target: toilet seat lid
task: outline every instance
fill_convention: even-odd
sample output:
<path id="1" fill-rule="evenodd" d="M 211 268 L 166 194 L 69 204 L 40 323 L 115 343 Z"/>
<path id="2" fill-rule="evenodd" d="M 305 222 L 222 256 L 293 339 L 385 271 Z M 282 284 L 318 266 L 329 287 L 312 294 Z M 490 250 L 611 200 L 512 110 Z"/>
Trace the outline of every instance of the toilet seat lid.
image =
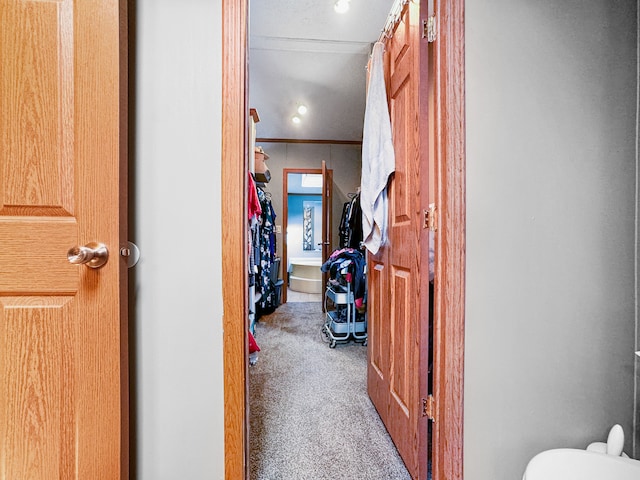
<path id="1" fill-rule="evenodd" d="M 600 480 L 610 478 L 618 480 L 638 480 L 640 476 L 640 461 L 583 450 L 571 449 L 556 449 L 543 452 L 535 456 L 528 464 L 523 480 Z"/>

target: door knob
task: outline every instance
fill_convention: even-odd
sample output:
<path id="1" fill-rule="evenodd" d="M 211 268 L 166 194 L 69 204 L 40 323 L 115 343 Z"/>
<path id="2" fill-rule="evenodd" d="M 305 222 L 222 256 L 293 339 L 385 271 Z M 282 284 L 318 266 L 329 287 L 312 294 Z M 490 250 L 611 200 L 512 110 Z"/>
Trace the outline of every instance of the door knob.
<path id="1" fill-rule="evenodd" d="M 92 242 L 82 246 L 75 246 L 68 250 L 67 255 L 68 261 L 72 264 L 80 265 L 83 264 L 88 266 L 88 267 L 96 269 L 101 267 L 107 263 L 109 254 L 107 247 L 101 243 Z"/>

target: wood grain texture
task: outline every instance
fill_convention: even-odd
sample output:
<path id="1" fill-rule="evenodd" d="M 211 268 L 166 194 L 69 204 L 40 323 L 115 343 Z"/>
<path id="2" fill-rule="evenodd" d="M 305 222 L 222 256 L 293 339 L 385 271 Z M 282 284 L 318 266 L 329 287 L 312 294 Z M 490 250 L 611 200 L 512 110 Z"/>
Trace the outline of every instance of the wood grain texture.
<path id="1" fill-rule="evenodd" d="M 78 244 L 99 240 L 108 245 L 111 252 L 110 261 L 100 270 L 80 268 L 81 288 L 78 294 L 78 313 L 83 320 L 78 323 L 77 340 L 82 347 L 80 357 L 82 364 L 81 379 L 78 383 L 78 456 L 82 459 L 78 467 L 78 478 L 110 479 L 119 478 L 122 466 L 121 428 L 122 424 L 121 374 L 120 259 L 119 254 L 120 230 L 120 180 L 121 150 L 120 129 L 121 101 L 120 80 L 121 76 L 120 37 L 121 20 L 118 0 L 102 0 L 94 2 L 78 2 L 74 4 L 75 104 L 75 141 L 77 196 L 83 200 L 77 202 Z"/>
<path id="2" fill-rule="evenodd" d="M 73 379 L 78 374 L 73 345 L 76 340 L 74 336 L 77 318 L 73 313 L 75 306 L 72 297 L 25 297 L 0 297 L 0 388 L 0 444 L 4 446 L 2 478 L 51 479 L 74 478 L 75 453 L 72 447 L 76 441 L 75 423 L 76 407 L 73 401 L 76 385 Z"/>
<path id="3" fill-rule="evenodd" d="M 332 228 L 333 194 L 333 171 L 327 168 L 325 160 L 322 160 L 322 166 L 321 170 L 322 178 L 322 234 L 321 257 L 323 263 L 327 261 L 333 251 L 332 244 L 332 239 L 333 233 Z M 323 288 L 327 284 L 329 277 L 329 272 L 322 271 L 322 284 Z M 325 305 L 323 301 L 322 306 L 323 313 L 325 310 Z"/>
<path id="4" fill-rule="evenodd" d="M 66 251 L 78 241 L 78 225 L 75 219 L 69 218 L 54 219 L 41 217 L 0 216 L 0 289 L 5 294 L 29 294 L 35 292 L 74 293 L 79 287 L 78 269 L 68 263 L 66 256 Z"/>
<path id="5" fill-rule="evenodd" d="M 439 32 L 436 48 L 437 60 L 436 94 L 438 99 L 437 110 L 438 165 L 440 184 L 439 198 L 441 234 L 437 247 L 438 255 L 436 274 L 437 287 L 435 300 L 437 343 L 440 347 L 434 358 L 434 367 L 437 377 L 434 394 L 438 405 L 434 433 L 434 444 L 437 451 L 434 456 L 434 479 L 463 480 L 463 401 L 465 294 L 465 240 L 466 196 L 465 143 L 464 0 L 437 1 Z"/>
<path id="6" fill-rule="evenodd" d="M 0 206 L 15 207 L 12 214 L 27 213 L 29 206 L 45 210 L 57 206 L 57 213 L 70 215 L 73 211 L 74 99 L 74 66 L 72 54 L 74 45 L 73 8 L 71 1 L 57 3 L 9 2 L 3 5 L 3 21 L 12 21 L 14 28 L 0 30 L 0 56 L 2 63 L 0 78 L 0 90 L 3 100 L 0 104 L 0 136 L 3 147 L 0 151 L 0 164 L 3 170 L 3 179 L 0 183 Z"/>
<path id="7" fill-rule="evenodd" d="M 386 41 L 390 113 L 395 156 L 395 170 L 388 185 L 388 241 L 375 256 L 369 255 L 369 303 L 369 317 L 370 321 L 369 342 L 370 351 L 368 381 L 369 393 L 412 478 L 425 478 L 427 470 L 427 422 L 421 410 L 428 370 L 428 309 L 423 308 L 428 304 L 428 249 L 423 249 L 422 238 L 428 234 L 423 228 L 422 212 L 428 202 L 428 188 L 423 189 L 423 178 L 428 179 L 429 156 L 423 155 L 423 145 L 428 137 L 427 132 L 426 116 L 421 113 L 426 107 L 426 98 L 421 98 L 421 86 L 428 78 L 422 78 L 420 16 L 420 2 L 408 2 L 403 8 L 392 37 Z"/>
<path id="8" fill-rule="evenodd" d="M 246 80 L 247 0 L 222 0 L 223 19 L 222 40 L 223 61 L 222 150 L 222 213 L 224 220 L 222 228 L 223 274 L 223 300 L 224 398 L 225 410 L 224 414 L 225 476 L 226 480 L 237 480 L 245 478 L 247 474 L 248 423 L 246 418 L 247 402 L 248 361 L 247 324 L 248 315 L 247 292 L 248 286 L 247 273 L 247 217 L 246 208 L 248 111 L 245 94 Z"/>
<path id="9" fill-rule="evenodd" d="M 0 420 L 10 434 L 0 445 L 6 478 L 70 478 L 119 479 L 123 468 L 123 398 L 121 383 L 127 355 L 123 354 L 120 285 L 122 267 L 119 257 L 121 208 L 127 209 L 120 196 L 122 161 L 127 159 L 121 142 L 122 80 L 121 10 L 119 0 L 98 0 L 94 2 L 60 2 L 4 1 L 0 6 L 2 44 L 11 46 L 1 55 L 1 97 L 12 99 L 3 104 L 3 142 L 9 146 L 0 171 L 0 185 L 3 207 L 0 211 L 0 265 L 3 275 L 0 283 L 2 350 L 9 367 L 1 395 L 4 401 Z M 93 241 L 105 242 L 112 256 L 100 271 L 70 264 L 65 260 L 68 248 Z"/>
<path id="10" fill-rule="evenodd" d="M 421 373 L 418 379 L 418 385 L 420 402 L 429 397 L 433 390 L 434 377 L 430 373 L 433 367 L 432 357 L 438 346 L 434 341 L 432 301 L 430 297 L 434 291 L 430 284 L 430 254 L 437 232 L 432 236 L 428 229 L 424 227 L 424 211 L 430 209 L 429 205 L 435 202 L 438 181 L 435 166 L 438 160 L 435 151 L 436 124 L 432 114 L 435 110 L 435 80 L 433 72 L 434 58 L 432 46 L 420 31 L 420 46 L 417 56 L 418 69 L 420 80 L 417 93 L 420 103 L 420 107 L 418 112 L 421 129 L 418 154 L 421 158 L 419 188 L 421 202 L 419 214 L 423 219 L 419 241 L 419 248 L 422 254 L 418 301 L 422 319 L 419 323 L 417 336 L 421 339 L 420 347 L 423 352 L 420 365 Z M 433 424 L 421 412 L 418 422 L 419 437 L 426 440 L 420 443 L 418 456 L 423 463 L 425 458 L 433 463 L 434 452 L 433 443 L 430 438 Z M 419 24 L 423 26 L 432 13 L 432 0 L 420 0 Z M 422 467 L 422 476 L 426 478 L 428 467 Z"/>
<path id="11" fill-rule="evenodd" d="M 283 169 L 283 179 L 282 186 L 283 184 L 282 195 L 282 232 L 287 232 L 288 226 L 288 169 Z M 282 259 L 281 263 L 282 273 L 282 278 L 286 280 L 281 291 L 281 303 L 286 303 L 288 295 L 288 278 L 285 272 L 288 267 L 288 254 L 287 241 L 282 241 L 281 250 Z"/>
<path id="12" fill-rule="evenodd" d="M 133 130 L 129 129 L 129 116 L 134 117 L 134 109 L 129 110 L 129 90 L 134 88 L 135 82 L 129 77 L 129 63 L 134 59 L 129 57 L 129 47 L 130 43 L 129 26 L 135 22 L 135 18 L 129 15 L 129 2 L 133 4 L 134 0 L 119 0 L 119 93 L 120 97 L 119 120 L 119 241 L 120 247 L 128 247 L 129 235 L 129 145 L 132 145 L 131 151 L 135 150 L 135 136 Z M 135 408 L 135 404 L 130 401 L 130 361 L 130 357 L 134 360 L 134 352 L 129 351 L 129 267 L 125 258 L 118 256 L 119 265 L 120 329 L 120 359 L 121 439 L 120 451 L 121 479 L 128 480 L 130 476 L 131 465 L 131 457 L 135 457 L 135 453 L 131 453 L 131 445 L 130 412 Z M 132 303 L 131 308 L 135 307 Z"/>

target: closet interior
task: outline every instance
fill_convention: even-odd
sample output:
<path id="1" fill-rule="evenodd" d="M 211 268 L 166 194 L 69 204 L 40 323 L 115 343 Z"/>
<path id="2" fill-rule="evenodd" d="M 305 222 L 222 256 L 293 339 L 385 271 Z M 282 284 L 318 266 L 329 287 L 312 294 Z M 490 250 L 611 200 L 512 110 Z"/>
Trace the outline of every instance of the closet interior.
<path id="1" fill-rule="evenodd" d="M 276 215 L 272 202 L 271 194 L 268 190 L 268 184 L 271 178 L 270 172 L 266 163 L 269 157 L 262 147 L 255 144 L 256 132 L 256 125 L 259 121 L 259 115 L 255 109 L 250 109 L 250 151 L 254 153 L 250 158 L 249 165 L 247 190 L 248 194 L 248 284 L 249 360 L 250 364 L 255 364 L 260 349 L 255 339 L 255 323 L 263 313 L 271 313 L 280 305 L 281 291 L 284 281 L 279 278 L 280 263 L 275 232 L 275 221 Z"/>

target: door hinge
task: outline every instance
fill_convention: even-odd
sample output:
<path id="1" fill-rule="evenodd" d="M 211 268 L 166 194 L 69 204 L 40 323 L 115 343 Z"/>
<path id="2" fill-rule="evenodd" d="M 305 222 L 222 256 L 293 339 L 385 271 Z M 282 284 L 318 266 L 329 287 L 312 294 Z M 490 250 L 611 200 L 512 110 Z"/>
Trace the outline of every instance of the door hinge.
<path id="1" fill-rule="evenodd" d="M 435 204 L 430 204 L 428 209 L 423 210 L 424 218 L 423 228 L 428 229 L 434 232 L 438 231 L 437 230 L 437 210 Z"/>
<path id="2" fill-rule="evenodd" d="M 436 16 L 432 15 L 422 22 L 423 26 L 423 31 L 422 38 L 426 38 L 429 43 L 431 43 L 435 41 L 437 37 L 437 27 Z"/>
<path id="3" fill-rule="evenodd" d="M 428 395 L 428 397 L 422 399 L 422 415 L 423 417 L 427 416 L 429 420 L 435 421 L 435 401 L 433 395 Z"/>

